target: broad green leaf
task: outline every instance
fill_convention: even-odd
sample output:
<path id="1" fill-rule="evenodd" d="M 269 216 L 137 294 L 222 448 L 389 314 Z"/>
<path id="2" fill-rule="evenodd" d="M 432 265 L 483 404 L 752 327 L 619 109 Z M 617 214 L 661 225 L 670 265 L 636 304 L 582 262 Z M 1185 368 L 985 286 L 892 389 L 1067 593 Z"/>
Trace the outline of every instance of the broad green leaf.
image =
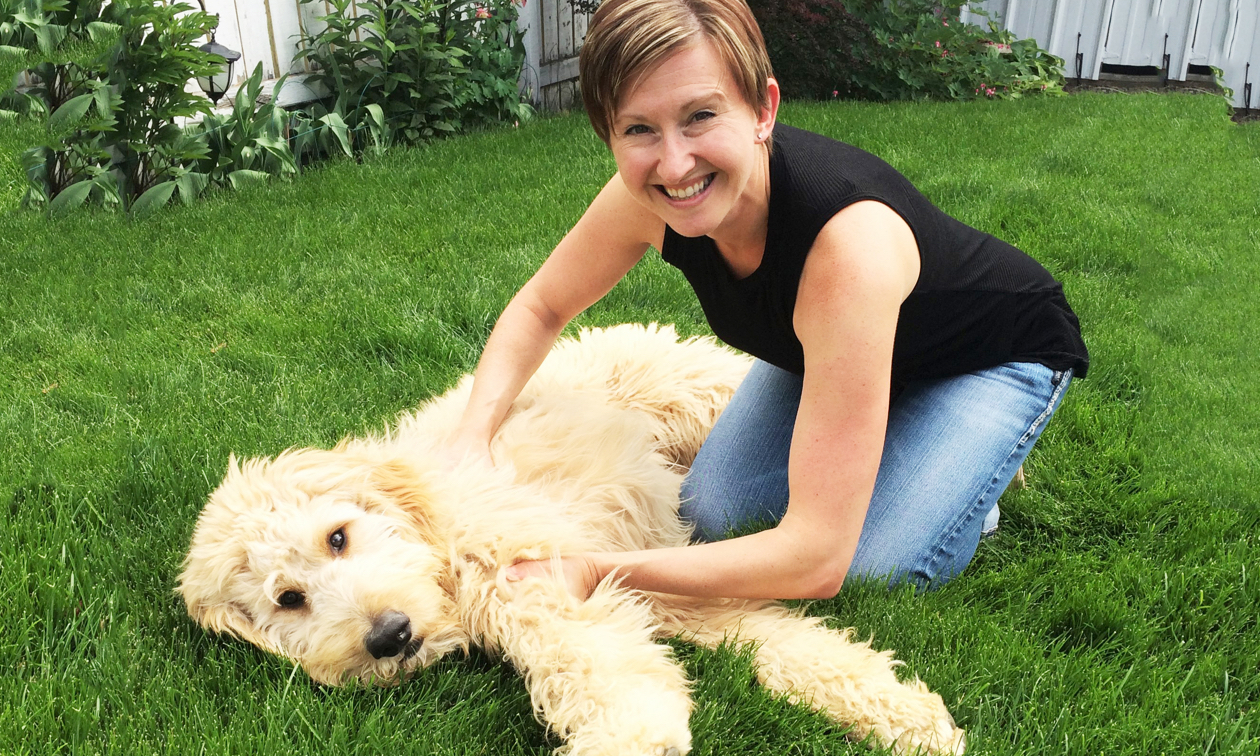
<path id="1" fill-rule="evenodd" d="M 121 204 L 121 200 L 117 178 L 107 169 L 100 167 L 96 167 L 94 177 L 90 180 L 94 187 L 93 194 L 98 195 L 103 206 L 112 207 Z"/>
<path id="2" fill-rule="evenodd" d="M 176 179 L 175 183 L 177 184 L 181 199 L 184 204 L 189 204 L 205 190 L 209 183 L 209 175 L 202 173 L 191 171 Z"/>
<path id="3" fill-rule="evenodd" d="M 134 217 L 146 217 L 168 203 L 177 186 L 176 182 L 168 180 L 160 183 L 147 190 L 134 201 L 130 209 Z"/>
<path id="4" fill-rule="evenodd" d="M 36 29 L 35 33 L 38 45 L 41 51 L 46 54 L 52 53 L 61 43 L 65 39 L 67 32 L 66 27 L 52 24 L 43 24 Z"/>
<path id="5" fill-rule="evenodd" d="M 328 113 L 319 120 L 325 124 L 330 129 L 337 139 L 342 149 L 347 156 L 353 157 L 353 153 L 351 148 L 347 125 L 341 116 L 336 113 Z"/>
<path id="6" fill-rule="evenodd" d="M 95 97 L 95 93 L 87 93 L 70 99 L 57 108 L 50 116 L 48 122 L 48 129 L 55 134 L 67 130 L 69 126 L 81 120 L 91 105 Z"/>
<path id="7" fill-rule="evenodd" d="M 237 189 L 247 185 L 264 182 L 271 177 L 266 172 L 254 170 L 242 169 L 229 173 L 227 177 L 233 188 Z"/>
<path id="8" fill-rule="evenodd" d="M 50 213 L 54 215 L 62 215 L 82 206 L 90 194 L 94 185 L 89 181 L 81 181 L 63 189 L 57 196 L 53 198 L 49 206 Z"/>
<path id="9" fill-rule="evenodd" d="M 98 21 L 94 21 L 87 24 L 89 36 L 93 41 L 99 41 L 118 34 L 121 30 L 121 26 L 111 23 Z"/>

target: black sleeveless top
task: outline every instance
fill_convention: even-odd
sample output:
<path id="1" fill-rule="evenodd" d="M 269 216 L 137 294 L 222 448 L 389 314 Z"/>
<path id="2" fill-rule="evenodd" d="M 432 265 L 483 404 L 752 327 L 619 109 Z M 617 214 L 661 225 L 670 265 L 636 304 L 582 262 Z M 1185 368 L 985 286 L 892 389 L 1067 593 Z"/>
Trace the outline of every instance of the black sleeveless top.
<path id="1" fill-rule="evenodd" d="M 1072 368 L 1082 378 L 1088 369 L 1088 356 L 1077 318 L 1066 301 L 1061 285 L 1037 262 L 1013 246 L 959 222 L 938 209 L 893 168 L 874 155 L 826 137 L 780 124 L 775 127 L 770 164 L 769 222 L 764 256 L 757 270 L 741 280 L 733 276 L 710 237 L 683 237 L 666 226 L 662 258 L 682 271 L 694 289 L 714 334 L 730 345 L 797 375 L 804 375 L 803 350 L 793 328 L 793 312 L 804 261 L 820 229 L 840 210 L 860 200 L 876 200 L 895 210 L 912 229 L 920 251 L 921 271 L 917 284 L 900 309 L 893 348 L 892 375 L 894 396 L 911 380 L 946 377 L 1011 362 L 1036 362 L 1057 370 Z"/>

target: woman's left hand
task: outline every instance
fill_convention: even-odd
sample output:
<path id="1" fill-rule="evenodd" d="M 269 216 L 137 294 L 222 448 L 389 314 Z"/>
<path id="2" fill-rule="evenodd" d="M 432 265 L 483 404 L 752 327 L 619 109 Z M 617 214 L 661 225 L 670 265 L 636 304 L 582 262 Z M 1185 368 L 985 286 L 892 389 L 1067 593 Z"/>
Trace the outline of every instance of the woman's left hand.
<path id="1" fill-rule="evenodd" d="M 586 554 L 568 557 L 564 557 L 559 560 L 561 574 L 557 575 L 553 568 L 553 560 L 522 561 L 507 567 L 505 577 L 511 583 L 531 577 L 556 580 L 562 577 L 568 592 L 583 602 L 592 594 L 602 577 L 592 558 Z"/>

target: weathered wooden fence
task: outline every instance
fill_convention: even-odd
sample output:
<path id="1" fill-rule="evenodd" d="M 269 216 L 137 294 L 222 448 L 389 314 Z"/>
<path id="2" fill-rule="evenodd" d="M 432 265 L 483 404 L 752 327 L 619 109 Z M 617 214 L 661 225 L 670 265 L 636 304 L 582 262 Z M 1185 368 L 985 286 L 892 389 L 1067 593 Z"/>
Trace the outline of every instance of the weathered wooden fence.
<path id="1" fill-rule="evenodd" d="M 1260 3 L 1256 0 L 982 0 L 971 5 L 987 12 L 994 21 L 1020 38 L 1033 38 L 1049 52 L 1064 59 L 1067 76 L 1097 80 L 1112 66 L 1156 68 L 1171 81 L 1184 81 L 1196 75 L 1209 74 L 1208 67 L 1221 69 L 1225 85 L 1233 90 L 1233 105 L 1240 108 L 1260 108 L 1260 92 L 1253 99 L 1251 85 L 1260 74 Z"/>

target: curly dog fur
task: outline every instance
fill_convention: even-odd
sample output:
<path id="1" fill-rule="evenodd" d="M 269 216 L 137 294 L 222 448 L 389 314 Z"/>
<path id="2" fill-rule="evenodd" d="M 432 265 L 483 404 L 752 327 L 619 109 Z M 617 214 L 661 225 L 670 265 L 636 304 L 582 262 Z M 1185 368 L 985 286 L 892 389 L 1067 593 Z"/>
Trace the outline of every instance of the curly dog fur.
<path id="1" fill-rule="evenodd" d="M 343 440 L 334 450 L 292 449 L 273 459 L 234 460 L 198 521 L 178 588 L 196 622 L 299 662 L 316 682 L 394 683 L 452 651 L 478 645 L 508 660 L 522 673 L 538 714 L 576 756 L 686 754 L 691 748 L 689 683 L 661 639 L 676 636 L 709 647 L 725 642 L 752 644 L 760 683 L 849 727 L 851 736 L 906 751 L 962 753 L 965 741 L 939 697 L 919 681 L 899 682 L 891 655 L 773 601 L 705 600 L 633 591 L 607 579 L 585 603 L 572 598 L 558 582 L 533 579 L 507 584 L 500 568 L 515 561 L 583 551 L 657 548 L 686 544 L 690 532 L 676 516 L 680 478 L 749 366 L 748 359 L 705 339 L 678 340 L 671 327 L 618 326 L 560 342 L 520 396 L 492 443 L 493 468 L 470 462 L 450 470 L 439 453 L 456 424 L 470 390 L 470 379 L 413 413 L 404 414 L 385 437 Z"/>

